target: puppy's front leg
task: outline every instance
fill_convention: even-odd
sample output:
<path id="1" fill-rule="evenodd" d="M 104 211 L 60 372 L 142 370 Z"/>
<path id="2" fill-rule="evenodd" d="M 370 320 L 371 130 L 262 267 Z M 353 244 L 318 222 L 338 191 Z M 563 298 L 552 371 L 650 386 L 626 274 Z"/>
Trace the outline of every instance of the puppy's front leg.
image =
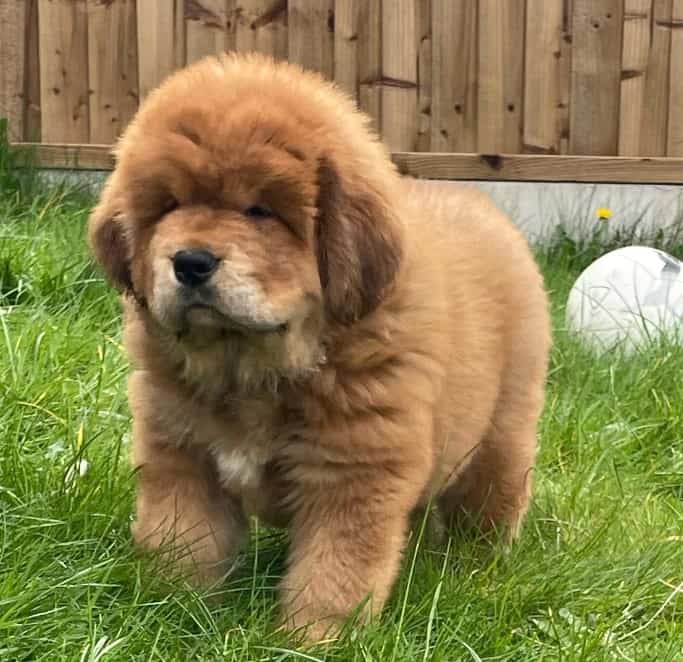
<path id="1" fill-rule="evenodd" d="M 363 615 L 367 617 L 381 609 L 389 594 L 397 574 L 407 532 L 410 512 L 415 502 L 414 489 L 395 477 L 378 472 L 349 480 L 341 476 L 333 484 L 308 490 L 297 499 L 299 506 L 291 524 L 291 546 L 288 572 L 281 586 L 285 617 L 288 627 L 300 630 L 307 641 L 314 642 L 336 634 L 346 618 L 360 605 L 364 603 Z"/>
<path id="2" fill-rule="evenodd" d="M 141 425 L 135 424 L 134 456 L 138 467 L 136 517 L 132 530 L 136 542 L 145 549 L 160 550 L 174 573 L 178 571 L 194 585 L 208 585 L 220 578 L 228 569 L 244 537 L 246 522 L 240 506 L 234 499 L 221 490 L 207 458 L 170 445 L 148 430 L 143 434 Z"/>

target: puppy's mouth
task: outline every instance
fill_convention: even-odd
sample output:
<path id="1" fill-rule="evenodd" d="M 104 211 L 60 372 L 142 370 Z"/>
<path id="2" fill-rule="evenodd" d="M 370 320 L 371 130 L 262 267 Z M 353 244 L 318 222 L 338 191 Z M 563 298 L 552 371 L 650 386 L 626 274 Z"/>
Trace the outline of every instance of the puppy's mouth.
<path id="1" fill-rule="evenodd" d="M 186 307 L 182 316 L 182 329 L 180 335 L 185 335 L 191 328 L 202 327 L 207 327 L 222 331 L 226 333 L 246 336 L 272 334 L 283 334 L 287 332 L 289 326 L 287 322 L 276 322 L 237 318 L 227 315 L 214 306 L 206 303 L 194 302 Z"/>

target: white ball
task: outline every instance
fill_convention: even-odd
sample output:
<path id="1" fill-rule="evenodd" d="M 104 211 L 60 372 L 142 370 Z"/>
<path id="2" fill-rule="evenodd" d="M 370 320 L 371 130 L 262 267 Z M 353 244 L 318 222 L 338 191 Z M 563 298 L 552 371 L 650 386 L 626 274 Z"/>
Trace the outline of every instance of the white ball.
<path id="1" fill-rule="evenodd" d="M 602 256 L 582 272 L 571 290 L 566 307 L 566 325 L 592 348 L 600 353 L 619 347 L 628 352 L 640 347 L 657 338 L 663 333 L 677 340 L 683 327 L 683 263 L 663 251 L 646 247 L 631 246 L 615 250 Z"/>

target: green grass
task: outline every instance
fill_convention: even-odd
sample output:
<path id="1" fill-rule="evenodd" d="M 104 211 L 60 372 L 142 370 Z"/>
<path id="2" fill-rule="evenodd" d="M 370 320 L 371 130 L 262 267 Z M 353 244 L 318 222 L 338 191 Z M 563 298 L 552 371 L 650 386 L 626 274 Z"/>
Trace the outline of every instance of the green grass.
<path id="1" fill-rule="evenodd" d="M 536 495 L 521 541 L 508 554 L 456 535 L 447 545 L 412 544 L 394 596 L 380 620 L 363 631 L 350 630 L 339 645 L 297 654 L 285 634 L 275 631 L 276 585 L 283 566 L 285 542 L 283 534 L 256 529 L 238 572 L 221 590 L 204 596 L 155 578 L 153 561 L 136 557 L 129 536 L 133 483 L 127 460 L 129 417 L 125 401 L 126 362 L 121 350 L 119 311 L 116 299 L 89 262 L 84 244 L 84 227 L 91 201 L 79 192 L 46 188 L 17 178 L 0 160 L 0 635 L 0 660 L 404 660 L 606 660 L 663 661 L 683 658 L 683 349 L 664 345 L 631 359 L 594 359 L 575 344 L 563 330 L 563 306 L 571 281 L 600 250 L 593 241 L 580 246 L 561 236 L 539 255 L 552 293 L 556 335 L 542 435 Z M 90 463 L 86 475 L 73 479 L 74 469 L 82 459 Z"/>

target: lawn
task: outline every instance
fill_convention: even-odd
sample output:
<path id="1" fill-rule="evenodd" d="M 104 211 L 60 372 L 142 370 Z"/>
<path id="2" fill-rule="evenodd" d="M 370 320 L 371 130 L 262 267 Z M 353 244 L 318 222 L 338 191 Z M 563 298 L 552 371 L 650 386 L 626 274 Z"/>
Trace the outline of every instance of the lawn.
<path id="1" fill-rule="evenodd" d="M 284 634 L 275 630 L 277 580 L 282 571 L 286 540 L 281 533 L 253 526 L 252 541 L 232 579 L 221 589 L 204 596 L 154 578 L 154 560 L 138 558 L 132 550 L 129 530 L 134 486 L 127 458 L 129 416 L 125 399 L 126 361 L 120 345 L 119 304 L 87 257 L 83 231 L 92 200 L 77 191 L 17 182 L 0 158 L 0 563 L 0 660 L 383 660 L 615 660 L 652 661 L 683 660 L 683 349 L 663 345 L 630 359 L 613 356 L 597 360 L 585 352 L 563 331 L 563 307 L 571 282 L 600 250 L 592 241 L 581 246 L 561 237 L 538 251 L 553 301 L 556 338 L 542 428 L 535 500 L 520 542 L 508 553 L 457 534 L 442 546 L 414 536 L 395 594 L 380 620 L 361 632 L 350 627 L 340 644 L 297 654 Z"/>

